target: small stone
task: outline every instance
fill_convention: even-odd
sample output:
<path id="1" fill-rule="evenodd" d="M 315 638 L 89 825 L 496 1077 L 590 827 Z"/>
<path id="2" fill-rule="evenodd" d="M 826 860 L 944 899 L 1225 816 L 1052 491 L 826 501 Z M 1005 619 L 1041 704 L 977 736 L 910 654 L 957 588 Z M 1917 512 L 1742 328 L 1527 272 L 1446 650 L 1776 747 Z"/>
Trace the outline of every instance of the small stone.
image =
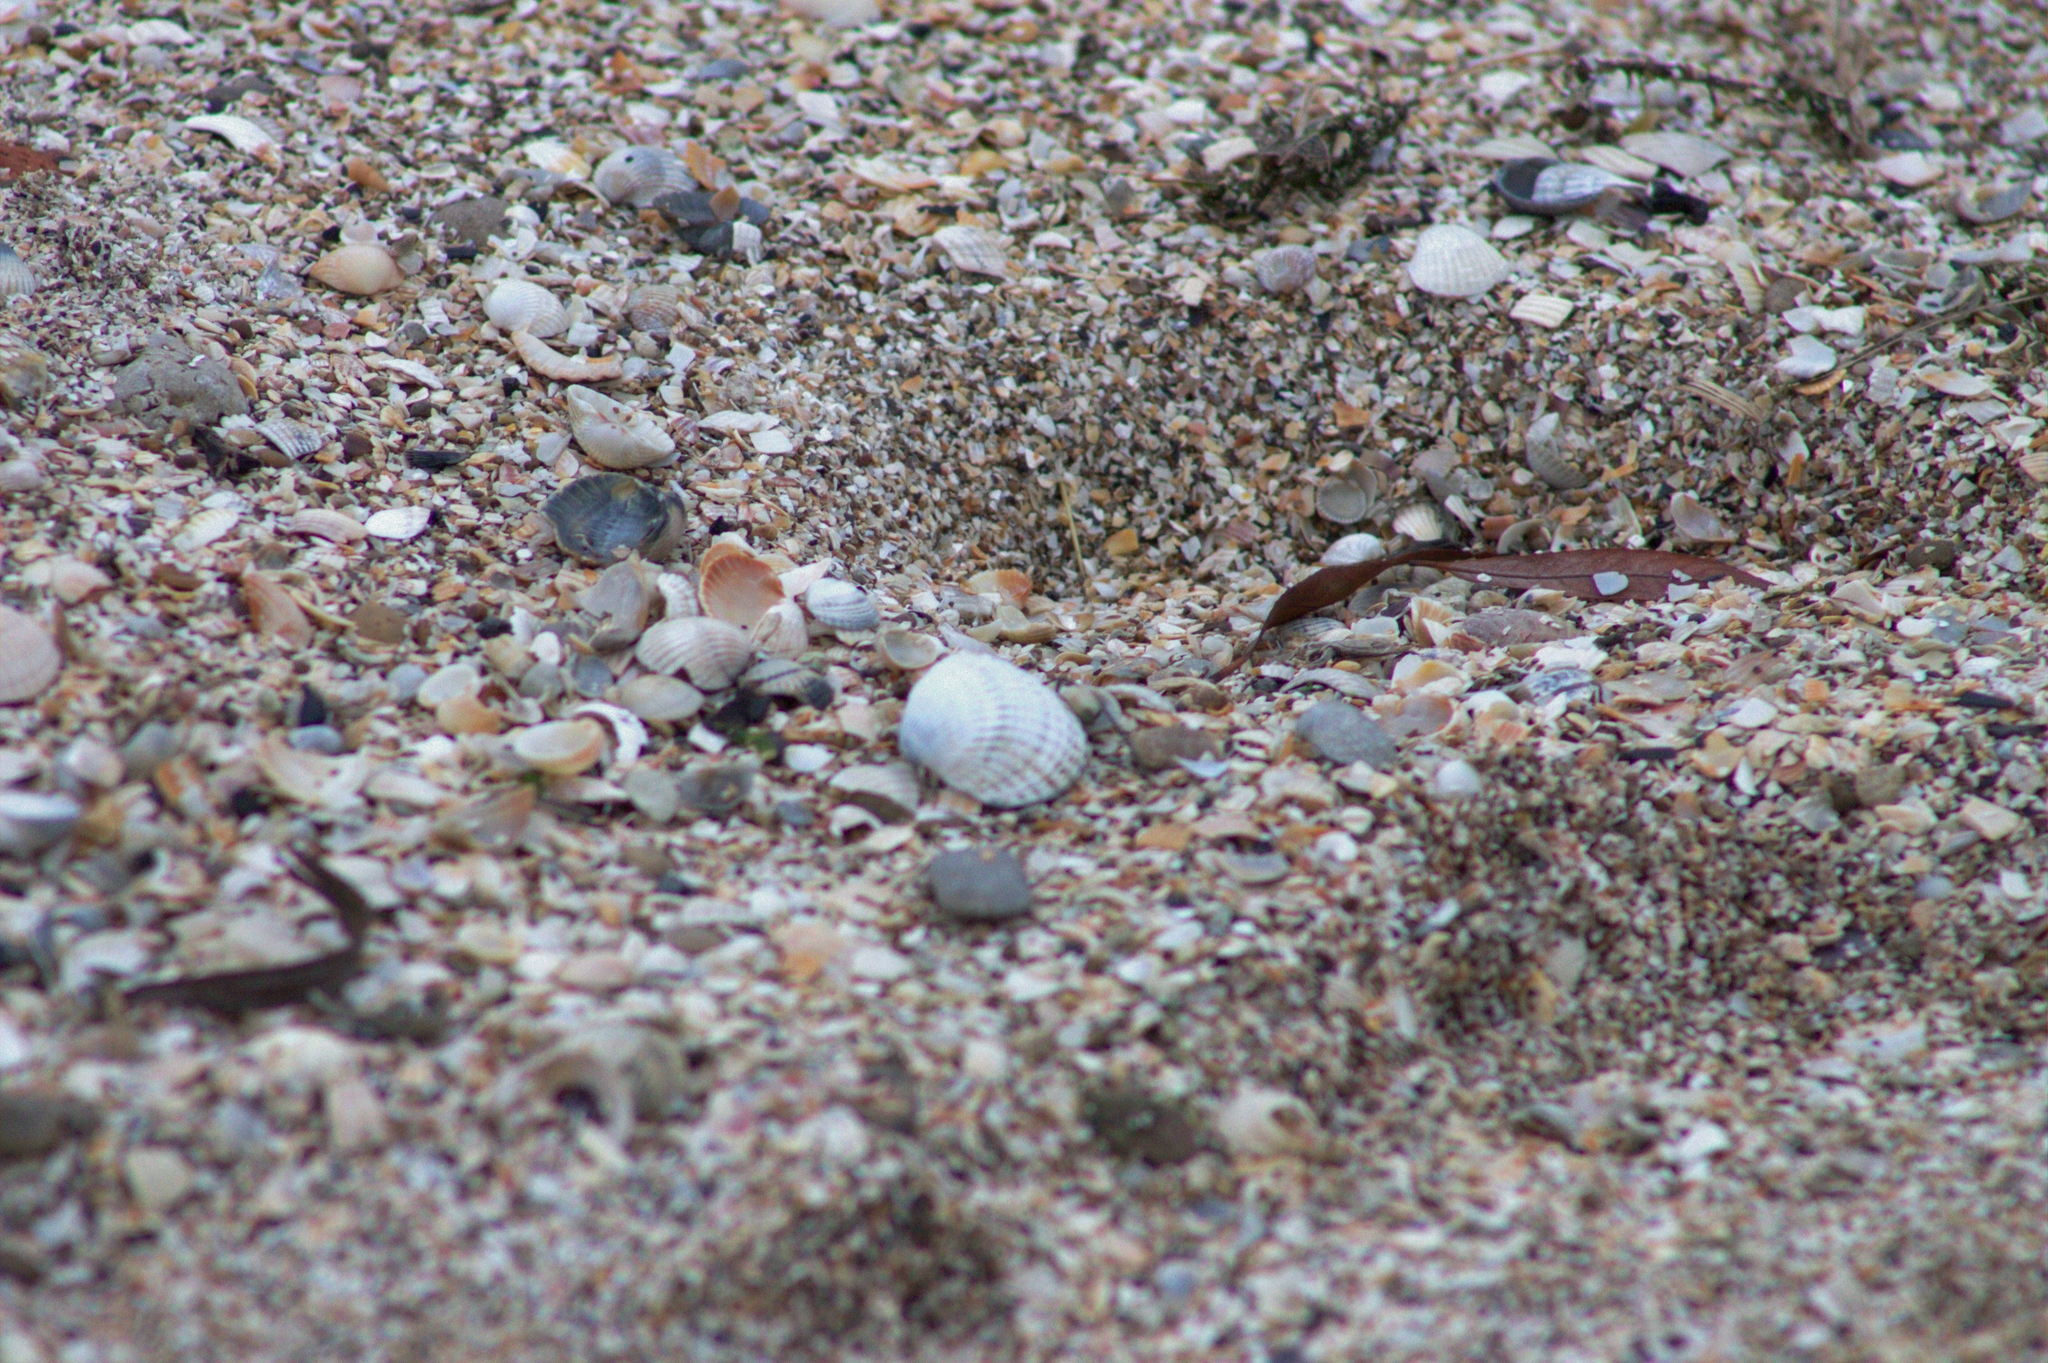
<path id="1" fill-rule="evenodd" d="M 1204 761 L 1216 758 L 1220 752 L 1220 743 L 1216 734 L 1174 724 L 1136 730 L 1129 738 L 1134 764 L 1147 773 L 1178 769 L 1182 761 Z"/>
<path id="2" fill-rule="evenodd" d="M 813 774 L 831 763 L 833 756 L 832 749 L 821 744 L 793 743 L 783 749 L 781 760 L 786 768 L 798 774 Z"/>
<path id="3" fill-rule="evenodd" d="M 1856 805 L 1866 809 L 1872 809 L 1897 802 L 1907 783 L 1908 771 L 1904 765 L 1895 764 L 1861 769 L 1854 775 L 1852 788 Z"/>
<path id="4" fill-rule="evenodd" d="M 373 1088 L 361 1077 L 349 1076 L 332 1081 L 324 1091 L 323 1106 L 327 1121 L 329 1147 L 337 1153 L 355 1153 L 379 1148 L 390 1140 L 390 1125 L 381 1101 Z"/>
<path id="5" fill-rule="evenodd" d="M 1155 1166 L 1183 1163 L 1200 1149 L 1200 1129 L 1179 1104 L 1136 1088 L 1114 1088 L 1095 1092 L 1083 1100 L 1082 1117 L 1098 1141 L 1120 1158 L 1137 1159 Z"/>
<path id="6" fill-rule="evenodd" d="M 455 931 L 451 944 L 452 953 L 457 960 L 474 965 L 507 967 L 517 961 L 523 950 L 523 942 L 520 936 L 493 922 L 485 920 L 476 920 L 465 923 Z"/>
<path id="7" fill-rule="evenodd" d="M 409 617 L 397 610 L 381 603 L 372 601 L 359 606 L 350 616 L 351 626 L 357 635 L 370 642 L 389 646 L 403 644 L 407 639 L 411 622 Z"/>
<path id="8" fill-rule="evenodd" d="M 886 947 L 870 945 L 856 948 L 848 958 L 848 969 L 851 977 L 887 983 L 902 978 L 912 972 L 912 962 L 900 953 Z"/>
<path id="9" fill-rule="evenodd" d="M 1031 906 L 1030 887 L 1022 864 L 1012 852 L 991 846 L 946 851 L 933 858 L 926 875 L 936 907 L 947 917 L 966 922 L 996 922 L 1027 914 Z"/>
<path id="10" fill-rule="evenodd" d="M 99 1113 L 93 1105 L 59 1089 L 42 1086 L 24 1086 L 0 1091 L 0 1158 L 25 1158 L 45 1155 L 67 1141 L 90 1134 L 99 1124 Z"/>
<path id="11" fill-rule="evenodd" d="M 1432 781 L 1433 790 L 1439 797 L 1449 799 L 1465 799 L 1479 794 L 1483 785 L 1480 773 L 1469 763 L 1458 758 L 1443 763 L 1437 770 Z"/>
<path id="12" fill-rule="evenodd" d="M 1995 842 L 2001 841 L 2020 828 L 2024 822 L 2020 815 L 2004 807 L 1974 796 L 1964 804 L 1959 816 L 1962 822 L 1982 836 L 1986 841 Z"/>
<path id="13" fill-rule="evenodd" d="M 386 679 L 392 700 L 400 705 L 409 703 L 417 696 L 420 686 L 428 679 L 424 669 L 415 664 L 407 663 L 394 668 Z"/>
<path id="14" fill-rule="evenodd" d="M 628 987 L 634 980 L 633 966 L 622 956 L 613 952 L 589 952 L 570 957 L 555 974 L 556 981 L 566 987 L 596 993 L 609 993 Z"/>
<path id="15" fill-rule="evenodd" d="M 674 818 L 682 802 L 679 784 L 675 778 L 657 769 L 644 765 L 637 765 L 626 773 L 621 783 L 636 810 L 654 823 L 666 823 Z"/>
<path id="16" fill-rule="evenodd" d="M 730 813 L 744 802 L 752 788 L 753 776 L 750 768 L 734 763 L 698 765 L 684 772 L 678 782 L 679 801 L 683 806 L 697 813 L 711 817 L 721 817 Z"/>
<path id="17" fill-rule="evenodd" d="M 1347 702 L 1331 700 L 1312 705 L 1296 719 L 1294 735 L 1296 742 L 1322 760 L 1341 765 L 1363 762 L 1376 769 L 1386 769 L 1398 759 L 1398 747 L 1379 725 L 1360 708 Z"/>
<path id="18" fill-rule="evenodd" d="M 342 735 L 330 725 L 321 724 L 304 726 L 291 730 L 287 736 L 287 744 L 294 749 L 329 755 L 338 755 L 345 749 Z"/>
<path id="19" fill-rule="evenodd" d="M 169 727 L 159 722 L 152 721 L 139 727 L 120 750 L 124 771 L 129 780 L 148 780 L 166 762 L 176 755 L 178 748 L 177 737 Z"/>
<path id="20" fill-rule="evenodd" d="M 142 1212 L 149 1215 L 160 1215 L 172 1209 L 192 1191 L 196 1176 L 189 1163 L 175 1151 L 159 1147 L 139 1147 L 128 1152 L 123 1164 L 123 1172 L 131 1197 Z"/>
<path id="21" fill-rule="evenodd" d="M 1292 870 L 1292 862 L 1288 856 L 1279 852 L 1223 854 L 1221 859 L 1227 872 L 1242 884 L 1257 885 L 1272 883 L 1285 878 Z"/>

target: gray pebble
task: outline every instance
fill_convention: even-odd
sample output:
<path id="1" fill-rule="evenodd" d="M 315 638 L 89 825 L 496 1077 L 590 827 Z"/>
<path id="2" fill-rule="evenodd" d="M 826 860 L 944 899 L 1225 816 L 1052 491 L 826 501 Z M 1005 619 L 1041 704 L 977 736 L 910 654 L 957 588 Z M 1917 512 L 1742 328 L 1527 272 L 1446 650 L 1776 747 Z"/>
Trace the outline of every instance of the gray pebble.
<path id="1" fill-rule="evenodd" d="M 566 688 L 566 679 L 560 667 L 546 662 L 534 662 L 521 677 L 519 685 L 520 695 L 545 703 L 560 697 Z"/>
<path id="2" fill-rule="evenodd" d="M 127 780 L 148 780 L 165 761 L 176 755 L 178 744 L 176 736 L 169 727 L 153 720 L 140 726 L 120 750 Z"/>
<path id="3" fill-rule="evenodd" d="M 1026 914 L 1030 908 L 1030 889 L 1023 867 L 1013 853 L 993 846 L 945 851 L 934 858 L 928 869 L 928 881 L 936 905 L 942 914 L 960 921 L 987 922 L 1000 921 Z"/>
<path id="4" fill-rule="evenodd" d="M 1142 729 L 1130 735 L 1130 744 L 1134 761 L 1140 770 L 1151 772 L 1176 769 L 1183 760 L 1199 762 L 1218 758 L 1221 744 L 1215 734 L 1175 724 Z"/>
<path id="5" fill-rule="evenodd" d="M 1394 740 L 1362 709 L 1346 702 L 1332 700 L 1315 703 L 1296 721 L 1295 738 L 1299 744 L 1321 759 L 1340 765 L 1363 761 L 1376 769 L 1386 769 L 1398 759 L 1398 748 Z"/>
<path id="6" fill-rule="evenodd" d="M 308 751 L 337 756 L 343 751 L 344 745 L 342 735 L 328 724 L 302 726 L 291 730 L 287 739 L 290 746 L 301 751 Z"/>
<path id="7" fill-rule="evenodd" d="M 426 672 L 416 664 L 406 663 L 394 668 L 386 679 L 392 700 L 399 704 L 409 704 L 414 698 L 427 676 Z"/>
<path id="8" fill-rule="evenodd" d="M 674 817 L 682 801 L 677 781 L 672 777 L 651 767 L 637 765 L 627 772 L 622 783 L 628 797 L 639 812 L 654 823 L 666 823 Z"/>

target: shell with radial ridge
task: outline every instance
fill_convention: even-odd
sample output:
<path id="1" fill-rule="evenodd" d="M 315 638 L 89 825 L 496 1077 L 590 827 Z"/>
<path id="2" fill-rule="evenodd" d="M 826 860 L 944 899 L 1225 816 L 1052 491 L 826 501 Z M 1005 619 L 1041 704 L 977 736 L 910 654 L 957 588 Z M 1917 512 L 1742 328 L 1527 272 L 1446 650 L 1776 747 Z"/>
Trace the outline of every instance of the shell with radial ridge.
<path id="1" fill-rule="evenodd" d="M 956 224 L 939 229 L 930 239 L 944 254 L 951 265 L 964 273 L 985 275 L 1002 279 L 1008 279 L 1012 272 L 1005 250 L 1005 238 L 1000 234 L 987 229 Z"/>
<path id="2" fill-rule="evenodd" d="M 0 299 L 30 295 L 38 286 L 38 281 L 33 271 L 11 246 L 0 244 Z"/>
<path id="3" fill-rule="evenodd" d="M 808 647 L 808 628 L 801 608 L 796 602 L 784 600 L 774 603 L 753 623 L 748 635 L 761 655 L 779 658 L 795 658 Z"/>
<path id="4" fill-rule="evenodd" d="M 306 270 L 309 278 L 338 292 L 354 296 L 371 296 L 391 289 L 403 281 L 404 275 L 389 251 L 376 243 L 357 243 L 337 247 L 319 258 Z"/>
<path id="5" fill-rule="evenodd" d="M 635 656 L 642 666 L 665 675 L 686 675 L 691 683 L 705 692 L 728 688 L 748 667 L 756 650 L 745 632 L 724 621 L 702 616 L 688 616 L 661 621 L 642 634 L 635 647 Z"/>
<path id="6" fill-rule="evenodd" d="M 567 388 L 564 398 L 572 434 L 590 461 L 608 469 L 635 469 L 664 466 L 677 458 L 676 445 L 658 418 L 644 410 L 636 410 L 580 384 Z"/>
<path id="7" fill-rule="evenodd" d="M 1488 291 L 1512 273 L 1509 264 L 1491 244 L 1467 227 L 1454 224 L 1440 224 L 1425 229 L 1418 237 L 1414 253 L 1407 265 L 1408 275 L 1417 289 L 1436 296 L 1457 298 L 1472 297 Z"/>
<path id="8" fill-rule="evenodd" d="M 782 585 L 774 567 L 742 547 L 725 541 L 710 545 L 698 561 L 699 599 L 705 614 L 744 629 L 751 629 L 773 607 L 785 600 Z"/>
<path id="9" fill-rule="evenodd" d="M 863 631 L 880 628 L 880 613 L 866 591 L 851 583 L 828 577 L 812 584 L 804 594 L 804 604 L 811 616 L 821 624 L 834 630 Z"/>
<path id="10" fill-rule="evenodd" d="M 588 563 L 607 565 L 636 551 L 651 561 L 664 560 L 680 541 L 686 528 L 685 510 L 679 499 L 625 474 L 601 473 L 577 479 L 550 497 L 541 510 L 554 530 L 556 544 L 573 557 Z"/>
<path id="11" fill-rule="evenodd" d="M 1443 540 L 1447 534 L 1443 515 L 1433 502 L 1415 502 L 1401 508 L 1392 518 L 1391 527 L 1396 534 L 1404 536 L 1418 544 L 1431 544 Z"/>
<path id="12" fill-rule="evenodd" d="M 648 284 L 636 287 L 627 297 L 626 312 L 631 326 L 636 330 L 660 337 L 667 337 L 673 332 L 681 316 L 678 291 L 671 285 Z"/>
<path id="13" fill-rule="evenodd" d="M 615 150 L 598 163 L 591 177 L 592 187 L 608 201 L 638 209 L 650 208 L 663 193 L 696 191 L 700 186 L 679 157 L 662 147 L 633 145 Z"/>
<path id="14" fill-rule="evenodd" d="M 1517 212 L 1551 216 L 1575 212 L 1596 203 L 1608 190 L 1631 186 L 1626 179 L 1593 165 L 1530 158 L 1506 163 L 1496 173 L 1491 184 L 1501 199 Z"/>
<path id="15" fill-rule="evenodd" d="M 991 655 L 956 652 L 932 666 L 911 690 L 898 729 L 901 753 L 949 786 L 987 805 L 1008 809 L 1056 798 L 1078 779 L 1089 757 L 1088 740 L 1077 718 L 1053 690 L 1038 679 Z"/>
<path id="16" fill-rule="evenodd" d="M 56 680 L 63 667 L 63 656 L 51 635 L 31 616 L 0 605 L 0 705 L 15 704 L 36 698 Z"/>
<path id="17" fill-rule="evenodd" d="M 569 324 L 567 313 L 560 301 L 545 287 L 526 279 L 506 279 L 497 283 L 484 301 L 484 312 L 491 322 L 505 332 L 523 331 L 538 338 L 552 337 L 566 330 Z"/>

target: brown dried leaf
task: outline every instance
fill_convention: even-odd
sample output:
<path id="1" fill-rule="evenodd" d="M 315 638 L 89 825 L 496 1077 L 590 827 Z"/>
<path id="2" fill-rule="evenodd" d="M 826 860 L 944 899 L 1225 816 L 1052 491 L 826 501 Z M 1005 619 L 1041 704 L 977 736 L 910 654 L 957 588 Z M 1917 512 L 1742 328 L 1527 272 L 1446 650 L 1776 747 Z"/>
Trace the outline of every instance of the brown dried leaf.
<path id="1" fill-rule="evenodd" d="M 0 140 L 0 182 L 15 179 L 37 171 L 56 171 L 59 167 L 59 159 L 53 154 L 10 141 Z"/>

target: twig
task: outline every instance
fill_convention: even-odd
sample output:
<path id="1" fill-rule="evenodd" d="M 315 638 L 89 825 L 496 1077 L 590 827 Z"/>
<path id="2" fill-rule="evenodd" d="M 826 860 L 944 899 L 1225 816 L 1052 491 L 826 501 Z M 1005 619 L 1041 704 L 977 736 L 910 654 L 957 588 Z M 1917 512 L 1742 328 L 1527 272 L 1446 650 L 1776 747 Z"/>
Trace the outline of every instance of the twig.
<path id="1" fill-rule="evenodd" d="M 1060 481 L 1063 516 L 1070 534 L 1072 548 L 1085 599 L 1091 601 L 1095 599 L 1086 564 L 1082 554 L 1075 517 L 1072 510 L 1071 491 L 1072 485 L 1064 476 Z"/>
<path id="2" fill-rule="evenodd" d="M 1998 308 L 2016 308 L 2024 304 L 2048 299 L 2048 289 L 2010 299 L 1983 297 L 1956 308 L 1923 320 L 1869 345 L 1838 362 L 1835 372 L 1841 372 L 1915 335 Z M 1792 387 L 1810 380 L 1790 379 L 1780 381 L 1778 387 L 1782 389 Z"/>

